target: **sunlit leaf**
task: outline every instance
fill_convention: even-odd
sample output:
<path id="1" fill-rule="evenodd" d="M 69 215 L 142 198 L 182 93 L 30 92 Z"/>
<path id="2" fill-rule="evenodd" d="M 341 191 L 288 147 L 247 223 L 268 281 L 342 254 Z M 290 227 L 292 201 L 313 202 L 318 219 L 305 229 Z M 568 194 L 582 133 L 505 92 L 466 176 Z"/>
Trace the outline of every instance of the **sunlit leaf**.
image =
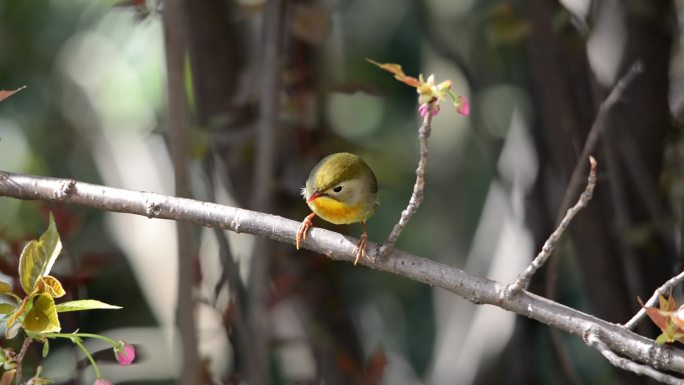
<path id="1" fill-rule="evenodd" d="M 661 310 L 670 311 L 674 311 L 676 308 L 676 304 L 674 296 L 673 296 L 670 291 L 670 296 L 669 294 L 667 302 L 667 306 L 665 309 L 661 309 Z"/>
<path id="2" fill-rule="evenodd" d="M 0 281 L 0 294 L 4 294 L 12 292 L 12 287 L 9 283 L 2 281 Z"/>
<path id="3" fill-rule="evenodd" d="M 25 86 L 23 86 L 17 89 L 8 91 L 4 90 L 0 90 L 0 101 L 2 101 L 7 98 L 20 91 L 27 87 Z"/>
<path id="4" fill-rule="evenodd" d="M 653 307 L 644 307 L 645 312 L 652 321 L 659 328 L 664 331 L 666 329 L 669 322 L 669 315 L 661 311 L 657 308 Z"/>
<path id="5" fill-rule="evenodd" d="M 19 317 L 23 314 L 30 302 L 32 298 L 31 296 L 26 296 L 22 301 L 20 305 L 10 317 L 7 322 L 7 328 L 11 328 Z"/>
<path id="6" fill-rule="evenodd" d="M 48 229 L 41 235 L 39 239 L 30 241 L 25 247 L 21 254 L 19 264 L 19 275 L 22 288 L 28 294 L 32 292 L 39 278 L 48 274 L 61 250 L 62 246 L 56 227 L 52 213 L 50 213 Z"/>
<path id="7" fill-rule="evenodd" d="M 19 332 L 21 329 L 21 324 L 17 323 L 11 327 L 8 327 L 5 331 L 5 338 L 8 339 L 12 339 L 17 336 Z"/>
<path id="8" fill-rule="evenodd" d="M 42 352 L 42 356 L 43 358 L 47 357 L 47 356 L 49 352 L 49 340 L 47 339 L 46 338 L 43 344 Z"/>
<path id="9" fill-rule="evenodd" d="M 59 332 L 61 328 L 55 307 L 54 300 L 50 295 L 43 293 L 34 298 L 32 309 L 26 314 L 23 324 L 24 328 L 28 331 L 38 333 Z"/>
<path id="10" fill-rule="evenodd" d="M 660 293 L 658 298 L 659 302 L 659 308 L 663 310 L 667 310 L 669 301 L 661 294 Z"/>
<path id="11" fill-rule="evenodd" d="M 62 312 L 79 311 L 99 309 L 121 309 L 120 306 L 111 305 L 100 301 L 94 300 L 76 300 L 59 304 L 55 307 L 57 312 Z"/>
<path id="12" fill-rule="evenodd" d="M 11 314 L 15 311 L 16 307 L 16 305 L 14 305 L 6 303 L 0 303 L 0 314 L 4 314 L 7 315 Z"/>
<path id="13" fill-rule="evenodd" d="M 46 293 L 55 298 L 59 298 L 65 295 L 65 292 L 59 280 L 52 276 L 48 275 L 39 278 L 36 284 L 36 289 L 38 293 Z"/>
<path id="14" fill-rule="evenodd" d="M 656 344 L 660 344 L 660 345 L 664 344 L 668 342 L 667 339 L 668 339 L 667 335 L 663 334 L 661 334 L 656 338 L 655 342 Z"/>

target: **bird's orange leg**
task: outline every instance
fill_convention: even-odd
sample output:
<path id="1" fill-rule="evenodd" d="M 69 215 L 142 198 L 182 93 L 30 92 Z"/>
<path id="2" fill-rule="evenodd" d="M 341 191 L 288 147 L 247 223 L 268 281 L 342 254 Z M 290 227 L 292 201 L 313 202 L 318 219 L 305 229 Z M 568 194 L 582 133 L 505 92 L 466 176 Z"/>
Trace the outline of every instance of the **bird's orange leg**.
<path id="1" fill-rule="evenodd" d="M 315 213 L 311 213 L 303 220 L 297 232 L 295 240 L 296 242 L 296 249 L 299 250 L 301 242 L 306 239 L 307 233 L 310 228 L 314 226 L 312 220 L 316 215 Z"/>
<path id="2" fill-rule="evenodd" d="M 365 252 L 368 241 L 368 238 L 366 230 L 366 226 L 365 222 L 361 222 L 362 229 L 362 233 L 358 242 L 355 249 L 356 253 L 356 257 L 354 263 L 355 266 L 361 258 L 365 256 Z"/>

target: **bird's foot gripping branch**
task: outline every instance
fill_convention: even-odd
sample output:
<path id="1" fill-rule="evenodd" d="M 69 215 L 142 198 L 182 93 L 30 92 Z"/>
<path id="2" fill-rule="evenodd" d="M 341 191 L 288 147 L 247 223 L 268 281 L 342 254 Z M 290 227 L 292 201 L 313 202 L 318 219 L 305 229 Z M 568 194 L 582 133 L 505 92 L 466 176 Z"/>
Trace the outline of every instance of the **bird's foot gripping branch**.
<path id="1" fill-rule="evenodd" d="M 52 214 L 49 215 L 49 227 L 38 239 L 32 240 L 24 247 L 19 259 L 18 280 L 21 290 L 13 290 L 13 284 L 0 281 L 0 293 L 10 301 L 0 304 L 0 323 L 5 327 L 5 339 L 12 340 L 22 331 L 25 336 L 21 351 L 17 354 L 10 348 L 0 348 L 0 363 L 5 371 L 0 380 L 1 384 L 8 384 L 15 378 L 17 384 L 21 384 L 22 370 L 22 362 L 32 342 L 43 343 L 42 356 L 46 357 L 49 353 L 49 339 L 61 338 L 69 340 L 79 348 L 92 364 L 96 379 L 96 384 L 111 384 L 103 378 L 95 361 L 83 343 L 84 338 L 100 339 L 111 345 L 116 359 L 123 366 L 131 364 L 135 357 L 135 348 L 131 344 L 95 334 L 74 332 L 70 333 L 62 333 L 58 313 L 100 309 L 120 309 L 120 307 L 95 300 L 78 300 L 56 303 L 56 299 L 63 297 L 66 293 L 58 279 L 49 274 L 62 249 L 61 241 Z M 41 376 L 41 369 L 39 365 L 34 376 L 27 382 L 35 384 L 52 382 Z"/>

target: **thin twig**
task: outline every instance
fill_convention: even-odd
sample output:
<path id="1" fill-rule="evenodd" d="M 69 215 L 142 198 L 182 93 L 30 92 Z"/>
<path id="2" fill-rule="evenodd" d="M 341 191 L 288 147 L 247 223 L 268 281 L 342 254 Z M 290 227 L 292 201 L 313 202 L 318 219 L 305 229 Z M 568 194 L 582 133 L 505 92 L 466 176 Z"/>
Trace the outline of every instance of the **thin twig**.
<path id="1" fill-rule="evenodd" d="M 489 304 L 538 321 L 549 326 L 582 338 L 590 328 L 598 328 L 606 345 L 628 358 L 665 371 L 671 371 L 684 374 L 684 351 L 670 346 L 656 345 L 653 340 L 637 334 L 622 327 L 523 290 L 513 297 L 505 297 L 506 286 L 498 282 L 475 276 L 457 268 L 394 249 L 390 258 L 375 262 L 362 259 L 359 263 L 377 270 L 395 274 L 419 282 L 442 288 L 477 304 Z M 62 179 L 7 173 L 9 179 L 21 188 L 15 190 L 0 183 L 0 195 L 26 200 L 38 200 L 66 204 L 72 204 L 104 210 L 193 223 L 198 225 L 267 237 L 276 241 L 293 244 L 300 222 L 273 215 L 210 203 L 152 193 L 126 190 Z M 303 243 L 303 247 L 333 259 L 353 262 L 356 256 L 355 247 L 358 240 L 320 228 L 314 228 Z M 369 243 L 370 249 L 378 246 L 373 243 Z M 150 220 L 150 227 L 156 223 Z"/>
<path id="2" fill-rule="evenodd" d="M 655 369 L 649 366 L 640 364 L 621 356 L 617 355 L 607 344 L 602 341 L 598 331 L 594 330 L 590 330 L 586 335 L 584 339 L 588 346 L 595 348 L 598 351 L 613 365 L 624 370 L 632 372 L 639 375 L 643 375 L 654 379 L 662 383 L 674 385 L 681 385 L 684 383 L 684 379 L 672 376 Z"/>
<path id="3" fill-rule="evenodd" d="M 644 307 L 651 307 L 655 305 L 658 301 L 659 295 L 668 295 L 673 288 L 684 281 L 684 270 L 681 273 L 665 282 L 663 285 L 658 288 L 640 310 L 627 322 L 623 326 L 627 329 L 631 330 L 635 328 L 638 323 L 643 319 L 646 313 L 645 312 Z"/>
<path id="4" fill-rule="evenodd" d="M 416 180 L 412 195 L 406 208 L 402 211 L 400 219 L 394 226 L 386 241 L 380 246 L 376 254 L 372 259 L 376 261 L 383 258 L 392 251 L 398 238 L 422 202 L 424 197 L 425 175 L 429 155 L 428 146 L 428 139 L 431 133 L 431 127 L 432 113 L 428 110 L 424 116 L 422 124 L 419 129 L 420 155 L 418 166 L 416 170 Z"/>
<path id="5" fill-rule="evenodd" d="M 16 370 L 17 368 L 16 375 L 16 384 L 21 384 L 22 374 L 22 364 L 29 347 L 32 343 L 33 339 L 27 336 L 24 340 L 22 344 L 22 348 L 16 358 L 16 365 L 17 363 Z"/>
<path id="6" fill-rule="evenodd" d="M 585 142 L 581 153 L 578 158 L 580 160 L 575 167 L 572 174 L 558 212 L 556 223 L 559 223 L 563 214 L 569 208 L 574 196 L 581 186 L 584 167 L 582 160 L 587 158 L 595 151 L 598 140 L 605 129 L 608 116 L 608 112 L 612 109 L 615 104 L 621 100 L 622 96 L 630 83 L 644 70 L 643 64 L 638 60 L 630 68 L 625 75 L 621 78 L 605 100 L 600 105 L 596 118 L 593 122 Z"/>
<path id="7" fill-rule="evenodd" d="M 628 86 L 644 68 L 640 61 L 636 61 L 627 72 L 617 83 L 608 96 L 601 104 L 596 117 L 591 126 L 578 161 L 573 171 L 557 214 L 556 223 L 560 223 L 576 192 L 581 186 L 584 169 L 584 160 L 595 151 L 598 140 L 605 130 L 608 113 L 617 102 L 621 100 L 624 93 Z M 557 330 L 550 330 L 552 344 L 557 352 L 562 365 L 574 385 L 578 383 L 574 378 L 578 377 L 568 358 L 565 347 L 560 343 L 561 339 Z M 545 287 L 545 292 L 548 298 L 554 299 L 556 295 L 556 272 L 559 262 L 559 258 L 552 258 L 548 263 Z"/>
<path id="8" fill-rule="evenodd" d="M 517 280 L 506 289 L 507 295 L 513 295 L 518 293 L 528 285 L 530 280 L 536 271 L 543 266 L 551 254 L 563 233 L 577 213 L 588 204 L 592 197 L 594 188 L 596 183 L 596 174 L 597 164 L 595 159 L 589 155 L 590 170 L 586 187 L 576 204 L 572 208 L 568 209 L 565 216 L 556 229 L 549 237 L 544 244 L 541 250 L 532 262 L 528 266 L 524 272 L 520 274 Z"/>

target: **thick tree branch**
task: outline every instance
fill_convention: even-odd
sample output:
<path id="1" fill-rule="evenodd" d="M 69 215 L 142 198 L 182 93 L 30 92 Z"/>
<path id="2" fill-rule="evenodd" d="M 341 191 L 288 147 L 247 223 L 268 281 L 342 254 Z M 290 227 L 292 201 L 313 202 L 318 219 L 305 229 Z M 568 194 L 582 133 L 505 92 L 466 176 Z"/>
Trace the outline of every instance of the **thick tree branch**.
<path id="1" fill-rule="evenodd" d="M 442 288 L 478 304 L 489 304 L 538 321 L 581 338 L 591 331 L 600 333 L 601 340 L 612 352 L 619 352 L 621 356 L 663 371 L 670 371 L 684 374 L 684 352 L 671 346 L 656 345 L 652 340 L 634 333 L 619 325 L 613 324 L 523 290 L 511 298 L 503 296 L 506 286 L 502 283 L 471 275 L 457 268 L 394 249 L 390 257 L 374 262 L 364 258 L 360 263 L 374 269 L 399 275 L 413 280 Z M 299 223 L 282 217 L 233 207 L 152 193 L 119 189 L 68 180 L 9 173 L 4 173 L 6 183 L 0 183 L 0 195 L 26 200 L 38 200 L 77 205 L 110 211 L 141 215 L 151 218 L 177 220 L 214 228 L 219 228 L 266 237 L 281 242 L 293 244 Z M 332 259 L 354 262 L 356 240 L 321 228 L 314 228 L 301 246 L 324 255 Z"/>
<path id="2" fill-rule="evenodd" d="M 681 385 L 683 381 L 682 379 L 667 374 L 648 366 L 640 364 L 620 356 L 610 349 L 605 342 L 603 342 L 598 332 L 594 330 L 590 330 L 585 337 L 585 342 L 590 346 L 596 349 L 613 365 L 619 368 L 641 375 L 650 377 L 662 383 L 674 385 Z"/>

